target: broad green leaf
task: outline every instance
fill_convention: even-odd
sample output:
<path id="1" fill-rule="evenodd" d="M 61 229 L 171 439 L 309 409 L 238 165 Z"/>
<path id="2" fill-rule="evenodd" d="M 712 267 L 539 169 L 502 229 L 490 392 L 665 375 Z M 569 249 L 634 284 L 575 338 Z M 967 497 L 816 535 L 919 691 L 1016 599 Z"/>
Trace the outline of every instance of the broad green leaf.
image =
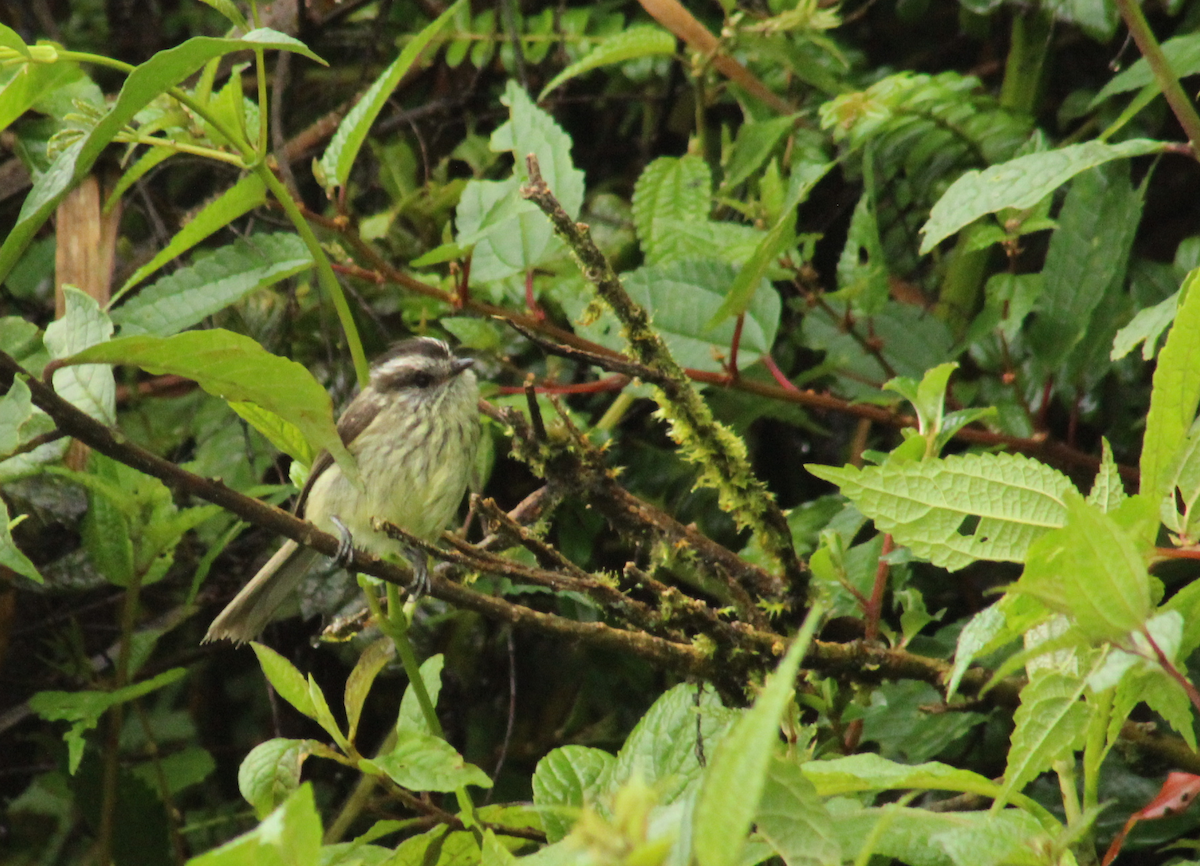
<path id="1" fill-rule="evenodd" d="M 530 203 L 519 199 L 518 188 L 527 178 L 526 156 L 531 153 L 537 156 L 543 177 L 568 214 L 575 219 L 583 202 L 583 172 L 573 166 L 570 154 L 571 140 L 547 113 L 537 107 L 515 81 L 510 81 L 501 101 L 510 108 L 510 120 L 495 130 L 490 139 L 489 148 L 497 152 L 512 152 L 514 161 L 513 177 L 503 182 L 471 180 L 464 189 L 456 216 L 459 238 L 476 238 L 472 260 L 471 279 L 483 282 L 496 281 L 527 272 L 562 249 L 548 220 Z"/>
<path id="2" fill-rule="evenodd" d="M 883 388 L 897 392 L 911 403 L 918 416 L 919 432 L 923 435 L 928 435 L 941 429 L 944 415 L 944 409 L 949 379 L 959 365 L 955 362 L 946 362 L 928 370 L 919 382 L 909 377 L 898 377 L 885 383 Z"/>
<path id="3" fill-rule="evenodd" d="M 715 259 L 738 266 L 748 263 L 762 243 L 766 233 L 754 226 L 731 222 L 708 220 L 662 218 L 656 224 L 656 230 L 663 232 L 652 254 L 647 256 L 647 263 L 662 266 L 682 261 Z"/>
<path id="4" fill-rule="evenodd" d="M 311 783 L 304 783 L 254 829 L 222 845 L 188 861 L 188 866 L 318 866 L 322 861 L 321 847 L 322 835 L 321 820 L 316 808 Z"/>
<path id="5" fill-rule="evenodd" d="M 797 671 L 811 640 L 820 613 L 818 605 L 812 609 L 788 652 L 763 687 L 752 708 L 742 715 L 716 749 L 705 772 L 695 810 L 692 843 L 698 862 L 703 866 L 733 866 L 739 862 L 739 856 L 758 809 L 767 780 L 770 763 L 779 745 L 779 723 L 793 695 Z"/>
<path id="6" fill-rule="evenodd" d="M 397 733 L 406 731 L 425 734 L 433 734 L 421 708 L 415 692 L 410 685 L 405 691 L 402 698 L 396 724 Z M 444 654 L 438 653 L 425 660 L 419 668 L 421 679 L 432 704 L 436 709 L 442 685 L 441 675 L 444 664 Z"/>
<path id="7" fill-rule="evenodd" d="M 47 327 L 44 339 L 45 345 L 52 358 L 60 360 L 105 343 L 113 334 L 113 325 L 108 316 L 93 298 L 73 286 L 66 286 L 64 290 L 66 301 L 66 313 Z M 59 395 L 95 419 L 110 425 L 115 422 L 115 385 L 112 370 L 102 364 L 65 367 L 53 373 L 53 387 Z"/>
<path id="8" fill-rule="evenodd" d="M 399 731 L 396 745 L 392 752 L 369 761 L 364 759 L 359 763 L 366 769 L 373 768 L 385 774 L 399 785 L 414 791 L 429 791 L 450 792 L 467 785 L 490 788 L 492 782 L 480 768 L 468 763 L 444 740 L 435 736 L 410 730 Z"/>
<path id="9" fill-rule="evenodd" d="M 725 263 L 709 261 L 683 261 L 657 266 L 646 266 L 621 277 L 628 294 L 649 313 L 676 360 L 684 367 L 717 372 L 722 371 L 721 359 L 728 359 L 736 322 L 727 319 L 707 332 L 704 326 L 714 318 L 724 301 L 726 288 L 735 280 L 735 268 Z M 748 367 L 769 351 L 775 339 L 781 312 L 780 296 L 766 280 L 760 280 L 743 322 L 738 361 L 740 368 Z M 625 351 L 627 344 L 615 316 L 607 311 L 592 324 L 580 327 L 580 333 L 617 351 Z M 582 304 L 570 313 L 578 315 L 583 312 Z"/>
<path id="10" fill-rule="evenodd" d="M 310 672 L 307 679 L 307 687 L 310 703 L 314 711 L 313 717 L 333 739 L 343 753 L 347 753 L 351 751 L 348 741 L 337 721 L 333 716 L 322 690 Z"/>
<path id="11" fill-rule="evenodd" d="M 808 761 L 802 765 L 803 774 L 814 784 L 819 795 L 828 798 L 854 793 L 911 789 L 955 791 L 993 797 L 1000 791 L 1000 786 L 986 777 L 968 770 L 958 769 L 939 762 L 929 762 L 913 765 L 897 763 L 871 753 L 862 753 L 830 760 Z"/>
<path id="12" fill-rule="evenodd" d="M 549 842 L 556 842 L 566 837 L 574 824 L 579 810 L 586 804 L 597 801 L 599 779 L 609 774 L 616 761 L 615 757 L 603 750 L 577 745 L 569 745 L 554 749 L 537 763 L 532 779 L 534 804 L 542 810 L 541 816 Z"/>
<path id="13" fill-rule="evenodd" d="M 889 268 L 879 229 L 875 206 L 870 184 L 860 197 L 852 216 L 847 238 L 838 261 L 837 274 L 838 291 L 832 296 L 840 301 L 847 301 L 861 314 L 878 313 L 889 297 Z"/>
<path id="14" fill-rule="evenodd" d="M 725 709 L 712 689 L 704 689 L 698 696 L 696 685 L 680 684 L 665 692 L 645 714 L 627 738 L 605 783 L 605 792 L 613 796 L 622 785 L 636 779 L 654 788 L 659 804 L 667 805 L 675 801 L 692 782 L 699 778 L 702 770 L 696 753 L 700 747 L 709 755 L 719 744 L 738 714 L 735 710 Z"/>
<path id="15" fill-rule="evenodd" d="M 806 465 L 810 472 L 837 485 L 862 513 L 874 520 L 879 531 L 891 533 L 898 544 L 908 546 L 916 556 L 954 571 L 979 559 L 1024 562 L 1030 545 L 1048 530 L 1063 526 L 1066 520 L 1065 495 L 1073 489 L 1070 479 L 1046 465 L 1016 454 L 976 454 L 863 468 Z"/>
<path id="16" fill-rule="evenodd" d="M 1121 476 L 1112 454 L 1112 450 L 1107 438 L 1102 437 L 1102 453 L 1101 464 L 1087 498 L 1088 504 L 1097 508 L 1103 513 L 1108 513 L 1117 509 L 1127 498 Z M 1200 460 L 1195 467 L 1196 496 L 1200 496 Z"/>
<path id="17" fill-rule="evenodd" d="M 1085 680 L 1056 672 L 1040 675 L 1021 690 L 1021 705 L 1014 714 L 1015 727 L 1012 734 L 1005 775 L 1004 788 L 993 804 L 993 811 L 999 810 L 1013 794 L 1022 790 L 1028 782 L 1059 760 L 1073 760 L 1073 752 L 1081 747 L 1091 711 L 1083 699 Z"/>
<path id="18" fill-rule="evenodd" d="M 1189 33 L 1184 35 L 1171 38 L 1162 43 L 1161 49 L 1173 73 L 1180 78 L 1200 73 L 1200 33 Z M 1141 58 L 1112 78 L 1096 95 L 1091 102 L 1090 109 L 1094 109 L 1103 101 L 1116 94 L 1136 90 L 1152 85 L 1157 86 L 1153 72 L 1145 58 Z"/>
<path id="19" fill-rule="evenodd" d="M 457 15 L 466 0 L 460 0 L 452 4 L 437 18 L 425 27 L 408 42 L 395 60 L 381 74 L 343 119 L 320 160 L 321 183 L 328 192 L 337 187 L 345 186 L 352 166 L 374 122 L 397 86 L 449 20 Z"/>
<path id="20" fill-rule="evenodd" d="M 1038 843 L 1047 838 L 1046 829 L 1025 812 L 1010 808 L 996 815 L 973 813 L 965 813 L 971 817 L 961 822 L 963 826 L 948 828 L 930 834 L 929 839 L 947 854 L 954 866 L 1035 866 L 1044 862 L 1034 853 Z"/>
<path id="21" fill-rule="evenodd" d="M 35 438 L 55 429 L 55 424 L 47 414 L 33 405 L 31 393 L 24 376 L 17 376 L 14 380 L 7 393 L 0 397 L 0 457 L 10 453 Z"/>
<path id="22" fill-rule="evenodd" d="M 122 587 L 132 586 L 137 568 L 130 522 L 138 519 L 141 502 L 136 490 L 124 483 L 135 472 L 102 454 L 93 454 L 89 462 L 90 475 L 107 483 L 100 485 L 88 485 L 88 508 L 83 521 L 81 535 L 90 560 L 99 572 L 112 584 Z M 165 494 L 165 487 L 158 483 Z"/>
<path id="23" fill-rule="evenodd" d="M 1105 298 L 1110 287 L 1123 285 L 1130 252 L 1142 210 L 1142 193 L 1130 183 L 1127 162 L 1097 167 L 1081 174 L 1072 182 L 1058 220 L 1058 227 L 1052 235 L 1043 270 L 1043 287 L 1038 299 L 1030 342 L 1045 369 L 1055 371 L 1086 333 L 1094 310 Z"/>
<path id="24" fill-rule="evenodd" d="M 768 271 L 782 254 L 795 243 L 794 224 L 794 215 L 789 208 L 782 219 L 763 237 L 749 258 L 739 269 L 719 309 L 705 325 L 706 331 L 715 327 L 729 317 L 743 314 L 748 308 L 758 290 L 763 284 Z"/>
<path id="25" fill-rule="evenodd" d="M 312 267 L 311 252 L 297 235 L 284 232 L 237 239 L 232 245 L 221 248 L 143 289 L 124 304 L 112 311 L 113 322 L 121 327 L 122 337 L 145 333 L 165 337 L 195 325 L 257 289 L 265 287 Z"/>
<path id="26" fill-rule="evenodd" d="M 15 572 L 40 584 L 45 582 L 33 564 L 16 545 L 11 536 L 11 529 L 15 523 L 10 520 L 7 503 L 0 498 L 0 565 L 8 568 Z"/>
<path id="27" fill-rule="evenodd" d="M 347 679 L 344 694 L 344 702 L 347 720 L 347 738 L 352 744 L 355 739 L 363 705 L 374 681 L 380 671 L 395 654 L 395 643 L 389 638 L 383 636 L 367 647 L 362 653 Z"/>
<path id="28" fill-rule="evenodd" d="M 1166 495 L 1170 469 L 1196 416 L 1200 398 L 1200 366 L 1194 362 L 1200 355 L 1200 290 L 1192 290 L 1200 281 L 1200 267 L 1188 273 L 1181 289 L 1183 301 L 1179 308 L 1154 372 L 1140 464 L 1141 492 L 1152 497 Z"/>
<path id="29" fill-rule="evenodd" d="M 1139 310 L 1128 324 L 1119 329 L 1113 341 L 1110 360 L 1115 361 L 1127 356 L 1138 344 L 1142 342 L 1142 359 L 1149 361 L 1155 357 L 1160 337 L 1170 326 L 1174 320 L 1179 305 L 1180 293 L 1176 293 L 1152 306 Z"/>
<path id="30" fill-rule="evenodd" d="M 769 766 L 767 781 L 755 820 L 759 832 L 788 866 L 838 866 L 843 862 L 840 843 L 831 829 L 832 820 L 813 784 L 803 773 L 801 765 L 794 760 L 776 757 Z"/>
<path id="31" fill-rule="evenodd" d="M 269 647 L 256 642 L 250 642 L 267 679 L 278 694 L 305 716 L 316 719 L 316 709 L 313 705 L 308 684 L 303 675 L 284 657 Z"/>
<path id="32" fill-rule="evenodd" d="M 14 30 L 6 25 L 0 24 L 0 47 L 10 48 L 26 58 L 31 56 L 29 49 L 19 34 Z"/>
<path id="33" fill-rule="evenodd" d="M 315 457 L 313 448 L 295 425 L 285 420 L 278 415 L 251 402 L 229 401 L 229 407 L 263 436 L 274 446 L 306 467 L 311 465 Z"/>
<path id="34" fill-rule="evenodd" d="M 1114 159 L 1128 158 L 1162 151 L 1165 143 L 1146 139 L 1134 139 L 1113 145 L 1093 141 L 1020 157 L 985 169 L 968 171 L 956 180 L 932 208 L 929 219 L 920 231 L 925 235 L 920 248 L 921 254 L 928 253 L 941 241 L 983 216 L 1007 208 L 1026 209 L 1034 207 L 1046 196 L 1077 174 Z"/>
<path id="35" fill-rule="evenodd" d="M 495 833 L 490 829 L 485 829 L 483 835 L 483 841 L 481 853 L 481 866 L 518 866 L 518 860 L 498 839 Z"/>
<path id="36" fill-rule="evenodd" d="M 257 816 L 262 819 L 286 800 L 300 785 L 301 768 L 306 758 L 310 753 L 308 742 L 303 740 L 276 738 L 258 744 L 243 760 L 238 771 L 238 785 L 241 795 L 254 809 Z"/>
<path id="37" fill-rule="evenodd" d="M 711 202 L 711 174 L 706 162 L 699 156 L 687 155 L 683 157 L 660 157 L 648 165 L 636 182 L 632 202 L 633 214 L 637 234 L 648 263 L 652 264 L 663 258 L 663 245 L 669 234 L 668 221 L 703 222 L 707 220 Z"/>
<path id="38" fill-rule="evenodd" d="M 83 734 L 95 726 L 101 717 L 109 708 L 135 699 L 177 681 L 186 675 L 186 668 L 172 668 L 150 679 L 108 692 L 87 690 L 74 692 L 54 691 L 38 692 L 29 699 L 30 709 L 48 721 L 68 721 L 72 726 L 64 736 L 69 752 L 69 773 L 74 774 L 78 768 L 83 753 L 84 743 Z"/>
<path id="39" fill-rule="evenodd" d="M 163 266 L 265 201 L 266 191 L 262 180 L 256 175 L 251 174 L 245 176 L 215 199 L 204 206 L 150 261 L 138 268 L 114 295 L 110 305 L 123 296 L 133 287 Z M 119 309 L 126 309 L 131 305 L 127 304 Z M 286 236 L 281 234 L 274 237 Z"/>
<path id="40" fill-rule="evenodd" d="M 199 0 L 224 16 L 236 27 L 245 29 L 248 26 L 246 20 L 232 0 Z"/>
<path id="41" fill-rule="evenodd" d="M 676 41 L 674 35 L 655 25 L 644 24 L 634 26 L 613 35 L 598 43 L 584 58 L 569 65 L 554 77 L 543 89 L 537 98 L 540 103 L 552 91 L 565 82 L 597 68 L 644 57 L 674 54 Z"/>
<path id="42" fill-rule="evenodd" d="M 156 54 L 129 74 L 115 102 L 91 131 L 60 153 L 46 172 L 36 179 L 15 223 L 0 249 L 0 280 L 4 279 L 34 235 L 68 191 L 89 172 L 102 151 L 136 114 L 154 99 L 195 72 L 211 59 L 233 52 L 257 47 L 297 52 L 319 62 L 323 62 L 297 39 L 267 28 L 258 28 L 238 38 L 194 37 L 175 47 Z"/>
<path id="43" fill-rule="evenodd" d="M 1158 502 L 1140 496 L 1129 499 L 1110 515 L 1088 504 L 1074 491 L 1065 494 L 1066 525 L 1046 533 L 1029 547 L 1023 574 L 1013 589 L 1033 596 L 1052 610 L 1068 615 L 1082 634 L 1090 641 L 1118 641 L 1145 624 L 1153 607 L 1150 595 L 1150 581 L 1143 552 L 1123 524 L 1139 520 L 1145 513 L 1156 518 Z"/>
<path id="44" fill-rule="evenodd" d="M 173 373 L 193 379 L 207 392 L 228 401 L 247 401 L 273 412 L 299 429 L 315 451 L 328 450 L 348 477 L 357 478 L 353 460 L 342 443 L 333 420 L 332 402 L 328 394 L 302 365 L 267 352 L 253 339 L 222 329 L 191 331 L 164 338 L 149 336 L 121 337 L 75 355 L 71 361 L 137 365 L 155 374 Z"/>
<path id="45" fill-rule="evenodd" d="M 0 130 L 4 130 L 47 95 L 69 81 L 84 77 L 75 63 L 59 60 L 54 63 L 24 63 L 9 80 L 0 86 Z"/>
<path id="46" fill-rule="evenodd" d="M 178 155 L 178 151 L 172 148 L 164 147 L 152 147 L 140 155 L 121 176 L 108 194 L 103 206 L 104 213 L 109 213 L 130 187 L 156 167 L 172 157 Z M 125 290 L 126 286 L 122 286 L 113 298 L 119 297 Z M 177 143 L 184 140 L 182 134 L 176 139 Z"/>

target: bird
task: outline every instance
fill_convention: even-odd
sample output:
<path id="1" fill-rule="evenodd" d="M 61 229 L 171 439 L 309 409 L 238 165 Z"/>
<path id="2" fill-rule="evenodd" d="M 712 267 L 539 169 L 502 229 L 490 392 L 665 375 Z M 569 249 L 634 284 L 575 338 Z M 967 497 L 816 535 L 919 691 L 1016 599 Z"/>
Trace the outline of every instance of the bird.
<path id="1" fill-rule="evenodd" d="M 379 556 L 404 555 L 414 566 L 416 596 L 429 588 L 424 552 L 410 549 L 375 528 L 375 520 L 388 521 L 423 539 L 433 541 L 455 515 L 473 475 L 481 428 L 478 409 L 479 389 L 471 358 L 458 358 L 444 341 L 430 337 L 417 337 L 399 342 L 372 364 L 368 384 L 348 405 L 337 422 L 338 435 L 358 465 L 361 488 L 352 483 L 326 450 L 317 454 L 296 503 L 294 512 L 326 532 L 339 534 L 343 542 L 338 557 L 348 559 L 352 545 Z M 203 641 L 227 639 L 240 644 L 255 638 L 298 587 L 305 574 L 323 555 L 289 539 L 215 618 Z"/>

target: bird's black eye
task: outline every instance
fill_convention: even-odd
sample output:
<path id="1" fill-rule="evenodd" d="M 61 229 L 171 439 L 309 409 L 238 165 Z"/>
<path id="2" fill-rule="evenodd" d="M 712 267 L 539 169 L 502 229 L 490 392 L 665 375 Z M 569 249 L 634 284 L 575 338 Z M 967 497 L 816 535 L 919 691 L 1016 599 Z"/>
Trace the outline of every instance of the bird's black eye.
<path id="1" fill-rule="evenodd" d="M 420 371 L 413 374 L 411 378 L 411 382 L 415 387 L 423 389 L 427 388 L 433 384 L 433 377 L 429 372 Z"/>

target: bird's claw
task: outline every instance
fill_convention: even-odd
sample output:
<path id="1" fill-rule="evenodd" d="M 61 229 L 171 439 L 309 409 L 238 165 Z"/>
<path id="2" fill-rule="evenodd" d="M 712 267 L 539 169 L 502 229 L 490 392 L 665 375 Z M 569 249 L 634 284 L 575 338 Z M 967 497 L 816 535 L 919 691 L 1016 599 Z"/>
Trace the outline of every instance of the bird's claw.
<path id="1" fill-rule="evenodd" d="M 339 544 L 333 560 L 340 567 L 345 568 L 349 566 L 353 559 L 353 539 L 350 530 L 336 515 L 331 515 L 330 520 L 338 530 Z"/>
<path id="2" fill-rule="evenodd" d="M 429 592 L 431 588 L 431 582 L 426 555 L 423 550 L 409 548 L 404 554 L 413 568 L 413 581 L 408 590 L 409 595 L 414 601 L 418 600 Z"/>

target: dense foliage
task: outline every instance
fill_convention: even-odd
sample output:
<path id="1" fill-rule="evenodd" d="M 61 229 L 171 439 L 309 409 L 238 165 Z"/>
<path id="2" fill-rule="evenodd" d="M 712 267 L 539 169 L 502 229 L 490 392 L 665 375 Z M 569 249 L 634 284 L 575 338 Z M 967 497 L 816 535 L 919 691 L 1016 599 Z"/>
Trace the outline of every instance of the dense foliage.
<path id="1" fill-rule="evenodd" d="M 680 3 L 307 2 L 0 3 L 0 279 L 0 576 L 0 766 L 4 863 L 610 863 L 1033 864 L 1196 861 L 1199 693 L 1190 679 L 1200 642 L 1200 290 L 1200 117 L 1183 80 L 1200 73 L 1200 5 L 1124 0 Z M 431 598 L 405 602 L 411 567 L 356 554 L 351 570 L 329 564 L 252 648 L 200 643 L 210 620 L 286 534 L 331 555 L 338 542 L 281 512 L 322 449 L 354 472 L 333 423 L 377 354 L 406 334 L 439 335 L 475 358 L 486 400 L 478 492 L 439 546 Z"/>

